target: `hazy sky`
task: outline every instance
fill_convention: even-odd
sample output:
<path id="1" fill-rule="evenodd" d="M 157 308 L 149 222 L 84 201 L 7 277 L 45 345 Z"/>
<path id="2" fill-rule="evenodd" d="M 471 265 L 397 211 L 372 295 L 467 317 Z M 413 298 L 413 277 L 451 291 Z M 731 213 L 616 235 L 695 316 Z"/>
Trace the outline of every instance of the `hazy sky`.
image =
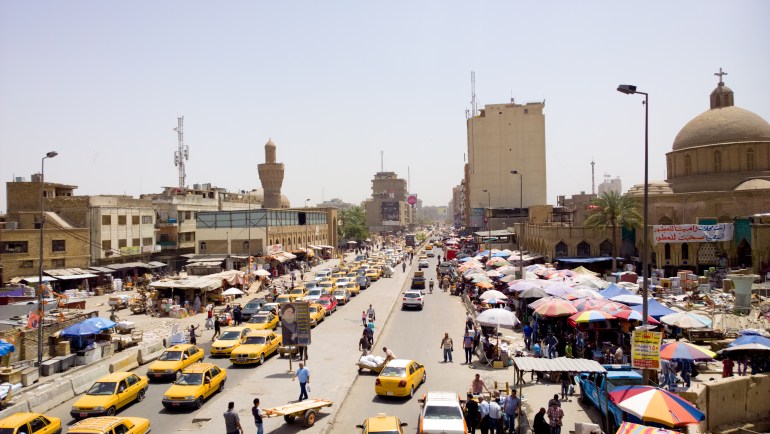
<path id="1" fill-rule="evenodd" d="M 411 189 L 428 205 L 445 205 L 451 199 L 451 188 L 461 180 L 466 149 L 465 112 L 470 106 L 470 71 L 476 71 L 476 93 L 481 104 L 546 100 L 548 199 L 591 190 L 590 161 L 596 159 L 597 185 L 605 172 L 622 178 L 624 190 L 643 180 L 643 97 L 622 95 L 614 89 L 625 82 L 650 93 L 650 180 L 664 179 L 666 153 L 682 125 L 708 108 L 708 96 L 718 81 L 713 73 L 724 67 L 726 84 L 735 91 L 735 104 L 770 119 L 770 2 L 764 1 L 578 1 L 529 2 L 511 1 L 199 1 L 0 1 L 0 6 L 0 172 L 3 182 L 40 171 L 40 158 L 53 149 L 60 155 L 46 162 L 46 180 L 79 186 L 77 194 L 148 194 L 178 183 L 173 159 L 178 139 L 173 130 L 178 114 L 185 117 L 185 140 L 190 149 L 186 184 L 207 183 L 235 191 L 260 186 L 256 166 L 264 160 L 263 144 L 271 137 L 278 146 L 278 161 L 287 164 L 283 191 L 296 206 L 337 197 L 355 204 L 371 194 L 371 176 L 380 169 L 380 150 L 384 150 L 384 168 L 405 177 L 411 168 Z M 6 210 L 5 188 L 0 189 L 0 210 Z"/>

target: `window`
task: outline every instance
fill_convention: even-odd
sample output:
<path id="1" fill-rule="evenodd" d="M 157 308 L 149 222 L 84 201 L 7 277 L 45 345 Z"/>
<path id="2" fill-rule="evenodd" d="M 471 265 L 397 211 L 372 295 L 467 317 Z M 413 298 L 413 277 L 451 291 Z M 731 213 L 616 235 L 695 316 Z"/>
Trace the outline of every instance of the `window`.
<path id="1" fill-rule="evenodd" d="M 141 220 L 142 224 L 151 224 L 153 223 L 153 219 L 152 216 L 144 215 L 146 216 L 141 216 Z"/>
<path id="2" fill-rule="evenodd" d="M 102 215 L 102 225 L 111 225 L 111 216 L 109 215 Z"/>
<path id="3" fill-rule="evenodd" d="M 154 244 L 153 243 L 152 238 L 143 238 L 142 241 L 142 245 L 147 246 Z"/>
<path id="4" fill-rule="evenodd" d="M 202 251 L 205 251 L 206 249 L 206 243 L 207 242 L 203 241 L 201 243 L 200 241 L 200 245 L 199 249 Z"/>
<path id="5" fill-rule="evenodd" d="M 102 246 L 102 250 L 106 252 L 107 251 L 111 250 L 111 240 L 103 240 L 101 244 Z"/>
<path id="6" fill-rule="evenodd" d="M 126 380 L 129 387 L 139 382 L 139 378 L 135 375 L 130 375 Z"/>
<path id="7" fill-rule="evenodd" d="M 713 157 L 713 169 L 714 173 L 721 173 L 722 165 L 721 151 L 715 151 Z"/>
<path id="8" fill-rule="evenodd" d="M 689 247 L 687 243 L 683 243 L 681 249 L 681 255 L 683 260 L 688 260 L 689 258 Z"/>
<path id="9" fill-rule="evenodd" d="M 32 268 L 34 265 L 32 260 L 22 260 L 24 261 L 20 261 L 19 266 L 21 268 Z"/>
<path id="10" fill-rule="evenodd" d="M 28 253 L 28 245 L 27 241 L 10 241 L 6 242 L 0 242 L 0 254 Z"/>
<path id="11" fill-rule="evenodd" d="M 671 247 L 669 243 L 666 243 L 664 246 L 664 259 L 668 261 L 669 260 L 671 259 Z"/>
<path id="12" fill-rule="evenodd" d="M 129 431 L 128 427 L 123 423 L 121 423 L 114 427 L 114 434 L 127 434 Z"/>
<path id="13" fill-rule="evenodd" d="M 568 256 L 568 248 L 567 244 L 563 242 L 559 242 L 556 246 L 555 251 L 555 257 L 564 257 Z"/>
<path id="14" fill-rule="evenodd" d="M 127 240 L 125 239 L 119 239 L 118 242 L 118 248 L 122 248 L 127 247 Z"/>
<path id="15" fill-rule="evenodd" d="M 747 164 L 746 166 L 748 171 L 752 171 L 755 170 L 755 159 L 754 152 L 752 148 L 749 148 L 746 153 L 746 158 Z"/>
<path id="16" fill-rule="evenodd" d="M 64 240 L 52 240 L 52 252 L 62 252 L 66 251 L 66 241 Z"/>
<path id="17" fill-rule="evenodd" d="M 59 259 L 52 259 L 52 267 L 57 268 L 64 268 L 65 266 L 65 259 L 63 258 Z"/>
<path id="18" fill-rule="evenodd" d="M 250 244 L 248 240 L 247 241 L 243 241 L 243 250 L 249 250 Z"/>
<path id="19" fill-rule="evenodd" d="M 684 168 L 685 176 L 690 176 L 692 173 L 692 164 L 691 157 L 689 154 L 684 156 Z"/>
<path id="20" fill-rule="evenodd" d="M 190 211 L 185 211 L 185 220 L 190 220 L 192 217 L 192 212 Z"/>
<path id="21" fill-rule="evenodd" d="M 118 225 L 126 225 L 127 220 L 125 215 L 122 215 L 118 216 Z"/>
<path id="22" fill-rule="evenodd" d="M 31 433 L 35 433 L 44 429 L 47 425 L 43 417 L 37 417 L 31 421 L 30 422 Z"/>
<path id="23" fill-rule="evenodd" d="M 138 225 L 140 220 L 139 216 L 132 216 L 132 225 Z"/>
<path id="24" fill-rule="evenodd" d="M 577 245 L 577 256 L 580 257 L 587 257 L 591 255 L 591 253 L 590 244 L 584 241 L 583 241 Z"/>
<path id="25" fill-rule="evenodd" d="M 599 249 L 599 255 L 602 256 L 607 256 L 611 257 L 613 253 L 613 247 L 611 241 L 607 240 L 605 240 L 600 244 Z"/>
<path id="26" fill-rule="evenodd" d="M 139 238 L 135 238 L 133 239 L 132 240 L 132 246 L 139 246 L 140 244 L 140 240 Z"/>

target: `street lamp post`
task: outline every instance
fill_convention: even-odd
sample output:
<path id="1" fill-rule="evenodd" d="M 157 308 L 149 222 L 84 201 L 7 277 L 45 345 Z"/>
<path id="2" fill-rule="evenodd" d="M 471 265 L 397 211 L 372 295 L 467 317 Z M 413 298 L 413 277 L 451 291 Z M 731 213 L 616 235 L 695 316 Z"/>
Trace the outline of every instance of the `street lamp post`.
<path id="1" fill-rule="evenodd" d="M 524 222 L 520 217 L 520 224 L 521 233 L 517 237 L 517 241 L 518 247 L 520 254 L 520 279 L 525 279 L 524 272 L 523 253 L 522 242 L 522 238 L 524 234 Z M 523 212 L 523 173 L 519 172 L 516 170 L 512 170 L 510 173 L 514 175 L 519 175 L 520 179 L 520 204 L 519 213 Z"/>
<path id="2" fill-rule="evenodd" d="M 648 121 L 649 105 L 648 101 L 649 97 L 648 93 L 639 91 L 635 85 L 619 85 L 617 89 L 620 92 L 626 94 L 639 94 L 644 95 L 645 117 L 644 162 L 644 183 L 643 206 L 643 226 L 642 261 L 643 272 L 642 294 L 643 300 L 642 327 L 646 328 L 648 321 L 648 269 L 649 265 L 648 230 L 648 193 L 649 189 L 648 176 Z M 643 370 L 644 384 L 648 384 L 649 376 L 647 369 Z"/>
<path id="3" fill-rule="evenodd" d="M 306 244 L 305 259 L 309 266 L 309 243 L 308 236 L 309 238 L 308 229 L 308 225 L 307 212 L 306 213 L 306 222 L 305 220 L 306 231 L 305 235 L 306 240 Z M 310 198 L 309 198 L 305 200 L 305 204 L 304 208 L 307 210 L 309 201 L 310 201 Z"/>
<path id="4" fill-rule="evenodd" d="M 489 251 L 490 257 L 491 259 L 491 195 L 489 191 L 490 190 L 484 189 L 483 192 L 487 193 L 488 197 L 488 203 L 489 215 L 487 218 L 488 237 L 487 246 L 487 250 Z"/>
<path id="5" fill-rule="evenodd" d="M 45 222 L 44 211 L 45 185 L 44 180 L 44 163 L 46 158 L 54 158 L 59 154 L 55 151 L 50 151 L 41 159 L 40 196 L 40 215 L 39 228 L 40 232 L 39 253 L 39 265 L 38 284 L 39 288 L 38 299 L 38 311 L 39 315 L 38 326 L 38 367 L 42 371 L 43 347 L 43 320 L 44 316 L 43 291 L 43 270 L 44 248 L 44 220 Z"/>

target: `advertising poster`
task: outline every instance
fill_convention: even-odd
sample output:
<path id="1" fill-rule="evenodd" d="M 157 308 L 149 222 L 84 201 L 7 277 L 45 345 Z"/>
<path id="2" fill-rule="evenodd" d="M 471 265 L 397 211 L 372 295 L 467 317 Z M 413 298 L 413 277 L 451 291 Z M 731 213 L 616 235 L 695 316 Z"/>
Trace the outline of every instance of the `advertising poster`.
<path id="1" fill-rule="evenodd" d="M 400 226 L 400 202 L 381 202 L 381 208 L 382 226 Z"/>
<path id="2" fill-rule="evenodd" d="M 720 223 L 722 224 L 700 225 L 696 224 L 678 225 L 654 225 L 653 232 L 654 244 L 665 243 L 679 243 L 708 242 L 729 241 L 733 239 L 734 227 L 733 223 Z"/>
<path id="3" fill-rule="evenodd" d="M 662 332 L 642 331 L 633 331 L 631 345 L 631 363 L 633 368 L 642 369 L 651 369 L 656 370 L 660 369 L 660 351 L 662 336 Z"/>
<path id="4" fill-rule="evenodd" d="M 294 303 L 287 303 L 281 306 L 281 323 L 282 341 L 284 346 L 297 345 L 309 345 L 311 342 L 309 303 L 303 302 L 296 302 Z"/>

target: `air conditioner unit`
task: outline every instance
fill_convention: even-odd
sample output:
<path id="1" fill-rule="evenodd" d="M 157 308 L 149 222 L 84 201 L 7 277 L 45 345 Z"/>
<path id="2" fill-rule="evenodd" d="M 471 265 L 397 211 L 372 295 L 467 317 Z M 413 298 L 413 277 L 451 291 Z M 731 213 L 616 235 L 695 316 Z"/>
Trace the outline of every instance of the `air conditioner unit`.
<path id="1" fill-rule="evenodd" d="M 14 221 L 10 222 L 7 222 L 6 225 L 6 229 L 9 230 L 17 230 L 19 227 L 19 223 Z"/>

